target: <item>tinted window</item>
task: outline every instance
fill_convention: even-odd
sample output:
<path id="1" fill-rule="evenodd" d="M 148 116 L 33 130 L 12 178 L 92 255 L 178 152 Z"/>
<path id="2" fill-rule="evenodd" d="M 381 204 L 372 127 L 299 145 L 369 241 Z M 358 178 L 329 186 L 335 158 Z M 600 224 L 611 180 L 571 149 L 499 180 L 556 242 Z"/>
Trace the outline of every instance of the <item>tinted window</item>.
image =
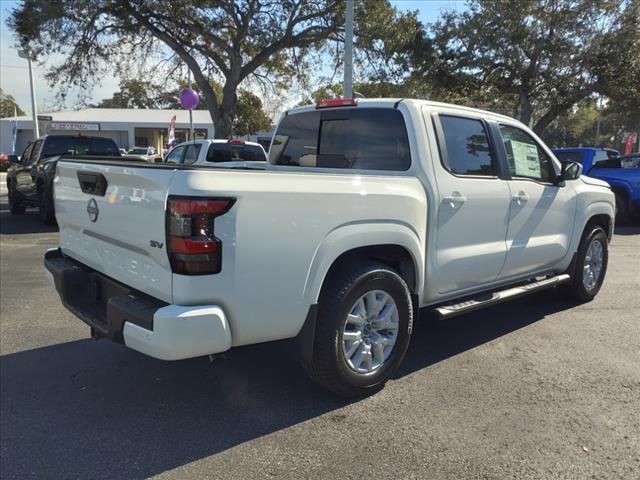
<path id="1" fill-rule="evenodd" d="M 31 163 L 37 160 L 39 152 L 43 142 L 43 140 L 39 140 L 35 142 L 33 149 L 31 153 L 29 162 Z"/>
<path id="2" fill-rule="evenodd" d="M 584 158 L 584 152 L 579 152 L 565 151 L 563 152 L 554 152 L 557 158 L 562 162 L 567 161 L 573 161 L 578 163 L 583 164 Z"/>
<path id="3" fill-rule="evenodd" d="M 212 143 L 209 148 L 206 159 L 207 162 L 211 162 L 246 161 L 267 161 L 263 149 L 257 146 L 241 144 L 221 143 Z"/>
<path id="4" fill-rule="evenodd" d="M 518 177 L 529 178 L 545 182 L 552 182 L 555 177 L 555 172 L 553 167 L 551 158 L 530 135 L 521 129 L 509 126 L 501 125 L 500 131 L 506 152 L 510 171 L 513 177 Z"/>
<path id="5" fill-rule="evenodd" d="M 481 121 L 472 119 L 441 115 L 440 120 L 442 126 L 447 153 L 442 155 L 448 167 L 452 173 L 467 175 L 495 176 L 488 137 Z"/>
<path id="6" fill-rule="evenodd" d="M 180 146 L 175 148 L 169 153 L 165 159 L 166 164 L 167 163 L 177 163 L 175 164 L 181 163 L 182 154 L 184 153 L 185 148 L 184 146 Z"/>
<path id="7" fill-rule="evenodd" d="M 186 147 L 185 155 L 184 156 L 183 163 L 187 164 L 191 164 L 197 161 L 201 146 L 201 144 L 191 144 Z"/>
<path id="8" fill-rule="evenodd" d="M 612 151 L 606 150 L 596 150 L 594 153 L 593 164 L 593 168 L 621 168 L 621 162 L 619 157 L 617 153 Z"/>
<path id="9" fill-rule="evenodd" d="M 109 156 L 119 156 L 120 154 L 116 144 L 113 140 L 105 138 L 75 137 L 58 136 L 50 136 L 46 138 L 41 158 L 62 155 L 86 155 Z"/>
<path id="10" fill-rule="evenodd" d="M 316 111 L 290 115 L 282 120 L 274 137 L 270 152 L 270 160 L 272 164 L 318 167 L 403 171 L 409 168 L 411 163 L 407 132 L 402 114 L 394 109 L 363 108 L 361 109 Z"/>
<path id="11" fill-rule="evenodd" d="M 25 149 L 20 158 L 21 162 L 24 163 L 29 163 L 31 154 L 32 153 L 34 144 L 30 143 Z"/>

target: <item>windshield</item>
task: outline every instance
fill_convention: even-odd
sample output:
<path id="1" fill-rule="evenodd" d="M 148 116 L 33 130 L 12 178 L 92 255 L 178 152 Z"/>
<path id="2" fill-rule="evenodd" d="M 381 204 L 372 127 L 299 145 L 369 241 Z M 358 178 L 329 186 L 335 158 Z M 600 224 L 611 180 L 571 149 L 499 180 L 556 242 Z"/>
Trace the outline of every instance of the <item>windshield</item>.
<path id="1" fill-rule="evenodd" d="M 49 136 L 44 143 L 43 153 L 40 158 L 45 158 L 60 155 L 85 155 L 108 156 L 121 156 L 117 146 L 113 140 L 105 138 L 77 137 L 53 136 Z"/>
<path id="2" fill-rule="evenodd" d="M 266 156 L 263 149 L 259 146 L 242 144 L 236 144 L 214 143 L 211 144 L 207 153 L 206 162 L 213 162 L 244 161 L 266 161 Z"/>

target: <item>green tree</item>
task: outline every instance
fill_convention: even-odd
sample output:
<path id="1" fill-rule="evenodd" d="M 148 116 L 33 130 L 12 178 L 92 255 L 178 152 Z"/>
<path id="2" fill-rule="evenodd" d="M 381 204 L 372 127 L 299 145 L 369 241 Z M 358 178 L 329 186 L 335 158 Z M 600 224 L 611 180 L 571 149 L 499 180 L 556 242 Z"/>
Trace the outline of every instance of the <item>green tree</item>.
<path id="1" fill-rule="evenodd" d="M 48 78 L 59 86 L 85 86 L 89 79 L 113 69 L 113 64 L 123 59 L 135 57 L 143 61 L 160 46 L 172 58 L 189 69 L 209 109 L 218 136 L 229 136 L 238 102 L 238 86 L 250 76 L 285 78 L 294 74 L 293 66 L 304 58 L 306 52 L 318 43 L 336 34 L 343 22 L 344 6 L 342 0 L 287 0 L 272 2 L 257 0 L 209 0 L 24 0 L 13 12 L 7 22 L 17 33 L 21 43 L 29 44 L 36 53 L 60 54 L 64 60 L 49 72 Z M 218 95 L 209 82 L 210 77 L 221 78 L 222 96 Z"/>
<path id="2" fill-rule="evenodd" d="M 96 108 L 129 108 L 152 109 L 182 109 L 179 100 L 180 91 L 189 85 L 185 82 L 179 82 L 175 88 L 168 89 L 148 81 L 131 79 L 121 81 L 119 89 L 111 98 L 105 99 L 92 106 Z M 240 89 L 238 96 L 237 105 L 233 119 L 230 134 L 241 135 L 246 135 L 269 129 L 272 121 L 264 111 L 261 99 L 248 90 Z M 211 79 L 210 84 L 217 96 L 223 99 L 222 87 Z M 198 110 L 210 110 L 205 98 L 198 106 Z"/>
<path id="3" fill-rule="evenodd" d="M 20 107 L 15 100 L 13 96 L 4 93 L 0 87 L 0 118 L 11 117 L 15 114 L 19 116 L 25 115 L 25 113 Z"/>
<path id="4" fill-rule="evenodd" d="M 431 31 L 416 43 L 413 56 L 414 74 L 426 78 L 433 83 L 438 98 L 456 97 L 469 99 L 473 103 L 495 103 L 498 108 L 512 111 L 526 124 L 535 119 L 534 130 L 541 132 L 560 115 L 597 92 L 609 96 L 619 96 L 621 84 L 625 86 L 626 93 L 637 98 L 640 94 L 640 58 L 638 54 L 640 7 L 639 0 L 470 0 L 466 12 L 449 12 L 431 27 Z M 624 71 L 624 80 L 616 77 Z"/>

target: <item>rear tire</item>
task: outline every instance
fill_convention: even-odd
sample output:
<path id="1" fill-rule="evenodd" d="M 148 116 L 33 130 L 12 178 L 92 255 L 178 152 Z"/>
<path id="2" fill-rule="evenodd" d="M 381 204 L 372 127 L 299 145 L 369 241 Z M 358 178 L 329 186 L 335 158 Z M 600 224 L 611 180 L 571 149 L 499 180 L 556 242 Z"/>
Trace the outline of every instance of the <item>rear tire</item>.
<path id="1" fill-rule="evenodd" d="M 303 362 L 303 366 L 312 379 L 320 385 L 341 396 L 352 397 L 368 395 L 381 389 L 402 361 L 409 345 L 413 323 L 413 307 L 409 289 L 405 281 L 393 270 L 384 264 L 373 262 L 358 262 L 344 267 L 329 278 L 320 296 L 312 358 L 309 363 Z"/>
<path id="2" fill-rule="evenodd" d="M 47 225 L 51 225 L 55 224 L 55 213 L 53 204 L 51 196 L 47 190 L 43 187 L 38 190 L 39 210 L 39 216 L 42 221 Z"/>
<path id="3" fill-rule="evenodd" d="M 9 184 L 8 189 L 8 197 L 10 213 L 14 215 L 21 215 L 25 213 L 26 209 L 20 202 L 17 197 L 17 193 L 12 185 L 13 184 Z"/>
<path id="4" fill-rule="evenodd" d="M 629 220 L 629 213 L 628 202 L 626 196 L 620 193 L 616 192 L 615 194 L 616 206 L 616 222 L 622 224 Z"/>
<path id="5" fill-rule="evenodd" d="M 592 300 L 598 293 L 603 283 L 606 273 L 608 261 L 608 238 L 601 226 L 588 225 L 583 235 L 577 252 L 570 283 L 565 286 L 564 291 L 567 295 L 576 300 L 582 302 L 587 302 Z"/>

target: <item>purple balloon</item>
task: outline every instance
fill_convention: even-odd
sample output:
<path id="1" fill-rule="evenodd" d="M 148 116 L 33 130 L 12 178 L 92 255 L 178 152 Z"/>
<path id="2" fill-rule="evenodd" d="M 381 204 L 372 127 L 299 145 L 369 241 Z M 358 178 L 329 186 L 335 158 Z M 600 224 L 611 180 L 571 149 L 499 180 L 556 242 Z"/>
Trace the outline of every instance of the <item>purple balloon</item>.
<path id="1" fill-rule="evenodd" d="M 194 109 L 198 106 L 200 98 L 197 92 L 190 87 L 184 89 L 180 94 L 180 102 L 183 108 L 188 109 Z"/>

